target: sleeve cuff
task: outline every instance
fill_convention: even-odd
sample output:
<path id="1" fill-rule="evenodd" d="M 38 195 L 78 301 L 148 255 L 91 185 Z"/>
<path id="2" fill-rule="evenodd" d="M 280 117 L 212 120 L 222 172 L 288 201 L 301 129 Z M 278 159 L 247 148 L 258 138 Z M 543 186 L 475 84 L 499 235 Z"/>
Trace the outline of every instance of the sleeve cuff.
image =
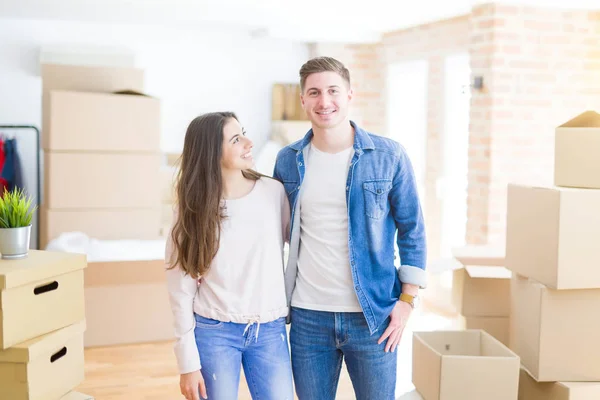
<path id="1" fill-rule="evenodd" d="M 410 284 L 414 285 L 419 286 L 420 289 L 425 289 L 427 285 L 427 275 L 424 269 L 408 265 L 401 265 L 398 270 L 399 278 L 402 283 Z"/>
<path id="2" fill-rule="evenodd" d="M 191 335 L 187 334 L 175 343 L 175 354 L 176 356 L 180 374 L 184 374 L 196 371 L 201 369 L 200 357 L 199 357 L 194 335 L 192 330 Z"/>

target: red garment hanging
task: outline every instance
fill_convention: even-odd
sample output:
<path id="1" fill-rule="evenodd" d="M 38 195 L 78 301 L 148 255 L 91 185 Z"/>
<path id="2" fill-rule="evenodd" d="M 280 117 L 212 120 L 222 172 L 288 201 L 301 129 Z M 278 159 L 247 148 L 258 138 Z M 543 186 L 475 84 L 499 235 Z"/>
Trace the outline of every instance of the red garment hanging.
<path id="1" fill-rule="evenodd" d="M 0 174 L 3 169 L 5 161 L 4 143 L 4 139 L 0 137 Z M 0 196 L 3 195 L 5 188 L 8 189 L 8 181 L 0 176 Z"/>

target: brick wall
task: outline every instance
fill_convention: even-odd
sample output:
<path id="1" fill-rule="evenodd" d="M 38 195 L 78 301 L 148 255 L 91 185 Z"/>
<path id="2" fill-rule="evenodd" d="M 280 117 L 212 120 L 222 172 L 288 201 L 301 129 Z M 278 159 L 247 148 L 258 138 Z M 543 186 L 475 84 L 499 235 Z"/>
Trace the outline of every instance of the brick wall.
<path id="1" fill-rule="evenodd" d="M 384 35 L 382 42 L 383 64 L 387 65 L 403 61 L 418 59 L 427 60 L 429 65 L 428 75 L 427 112 L 427 138 L 425 184 L 425 194 L 423 205 L 426 217 L 428 248 L 428 258 L 433 261 L 439 256 L 441 243 L 441 215 L 442 207 L 441 200 L 436 196 L 438 179 L 442 177 L 442 159 L 443 151 L 442 147 L 444 110 L 444 60 L 446 56 L 468 51 L 468 37 L 469 21 L 468 17 L 460 17 L 421 26 Z"/>
<path id="2" fill-rule="evenodd" d="M 492 4 L 474 7 L 471 18 L 470 46 L 472 73 L 484 77 L 484 90 L 473 92 L 471 109 L 468 241 L 474 243 L 504 243 L 506 206 L 506 185 L 510 182 L 552 184 L 554 152 L 554 128 L 587 109 L 600 109 L 600 13 L 585 11 L 566 11 Z"/>
<path id="3" fill-rule="evenodd" d="M 311 46 L 310 57 L 323 56 L 333 57 L 344 63 L 350 72 L 352 88 L 355 94 L 351 109 L 351 118 L 368 130 L 381 133 L 385 130 L 385 102 L 382 92 L 385 85 L 385 77 L 381 54 L 382 44 L 356 45 L 340 45 L 319 43 Z"/>
<path id="4" fill-rule="evenodd" d="M 361 116 L 364 127 L 385 135 L 385 76 L 387 65 L 401 60 L 428 59 L 429 66 L 426 192 L 425 204 L 431 260 L 439 254 L 441 209 L 440 199 L 434 197 L 436 182 L 441 173 L 443 114 L 443 62 L 446 55 L 463 51 L 470 52 L 472 76 L 483 76 L 484 90 L 472 89 L 470 120 L 467 243 L 504 243 L 506 204 L 506 186 L 508 182 L 552 183 L 553 173 L 554 127 L 587 109 L 600 110 L 600 12 L 559 10 L 492 4 L 475 6 L 470 15 L 386 34 L 381 43 L 374 45 L 315 45 L 313 55 L 330 55 L 337 57 L 349 66 L 356 94 L 354 113 Z"/>
<path id="5" fill-rule="evenodd" d="M 444 110 L 443 98 L 444 76 L 444 56 L 469 51 L 469 18 L 465 16 L 395 32 L 384 35 L 382 42 L 376 45 L 343 45 L 320 44 L 314 46 L 311 56 L 328 55 L 337 58 L 346 64 L 350 71 L 355 93 L 353 112 L 367 130 L 383 135 L 387 135 L 386 116 L 386 72 L 388 64 L 415 59 L 423 59 L 429 62 L 427 141 L 427 160 L 425 190 L 428 194 L 423 205 L 425 211 L 429 250 L 429 257 L 433 259 L 439 255 L 440 241 L 441 201 L 435 196 L 436 183 L 442 172 L 440 162 L 442 154 L 441 141 Z"/>

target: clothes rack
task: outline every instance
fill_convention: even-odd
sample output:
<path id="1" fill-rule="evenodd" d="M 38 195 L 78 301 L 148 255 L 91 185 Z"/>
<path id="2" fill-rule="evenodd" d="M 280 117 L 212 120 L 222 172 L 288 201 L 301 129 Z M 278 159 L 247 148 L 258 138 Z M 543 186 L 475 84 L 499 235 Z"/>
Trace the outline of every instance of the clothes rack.
<path id="1" fill-rule="evenodd" d="M 34 135 L 35 150 L 34 148 L 36 166 L 35 169 L 36 188 L 35 193 L 35 202 L 38 207 L 37 218 L 34 217 L 39 226 L 39 207 L 41 204 L 41 160 L 40 153 L 41 149 L 40 144 L 40 131 L 36 126 L 30 125 L 0 125 L 0 133 L 12 135 L 14 138 L 19 139 L 20 135 L 23 134 Z M 35 240 L 35 247 L 38 248 L 40 241 L 40 230 L 35 228 L 35 237 L 31 238 Z M 20 159 L 24 165 L 27 159 L 21 156 Z M 23 148 L 18 147 L 19 151 L 21 155 L 24 154 Z M 22 144 L 23 140 L 19 140 L 18 143 Z"/>

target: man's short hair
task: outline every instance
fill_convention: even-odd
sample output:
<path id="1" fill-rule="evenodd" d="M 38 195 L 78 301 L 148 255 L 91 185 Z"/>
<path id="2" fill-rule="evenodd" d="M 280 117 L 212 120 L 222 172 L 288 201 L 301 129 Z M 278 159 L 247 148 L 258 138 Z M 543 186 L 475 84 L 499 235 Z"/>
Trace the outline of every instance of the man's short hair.
<path id="1" fill-rule="evenodd" d="M 347 83 L 350 88 L 350 74 L 348 69 L 339 61 L 331 57 L 317 57 L 309 60 L 300 68 L 300 83 L 301 91 L 304 92 L 305 83 L 308 76 L 315 73 L 326 72 L 334 72 L 341 76 Z"/>

